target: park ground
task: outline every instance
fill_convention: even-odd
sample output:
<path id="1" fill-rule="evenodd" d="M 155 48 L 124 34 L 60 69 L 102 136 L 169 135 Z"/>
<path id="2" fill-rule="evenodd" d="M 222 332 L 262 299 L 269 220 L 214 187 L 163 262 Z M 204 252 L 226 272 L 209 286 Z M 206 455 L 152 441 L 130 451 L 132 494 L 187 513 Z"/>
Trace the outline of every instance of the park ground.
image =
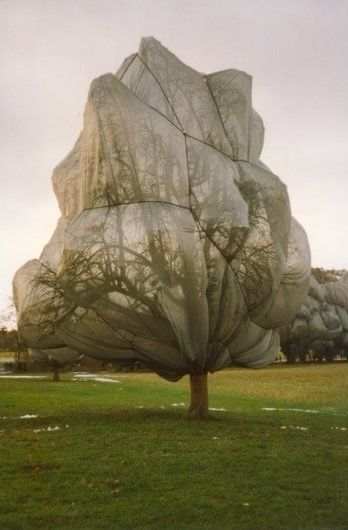
<path id="1" fill-rule="evenodd" d="M 212 418 L 206 421 L 190 422 L 185 420 L 185 409 L 188 398 L 188 378 L 174 384 L 164 381 L 152 374 L 105 374 L 87 378 L 82 374 L 63 374 L 63 383 L 52 383 L 48 373 L 34 379 L 0 378 L 0 530 L 53 529 L 83 529 L 234 530 L 342 530 L 348 527 L 348 363 L 342 362 L 330 365 L 272 366 L 263 370 L 231 369 L 209 376 L 209 396 Z"/>

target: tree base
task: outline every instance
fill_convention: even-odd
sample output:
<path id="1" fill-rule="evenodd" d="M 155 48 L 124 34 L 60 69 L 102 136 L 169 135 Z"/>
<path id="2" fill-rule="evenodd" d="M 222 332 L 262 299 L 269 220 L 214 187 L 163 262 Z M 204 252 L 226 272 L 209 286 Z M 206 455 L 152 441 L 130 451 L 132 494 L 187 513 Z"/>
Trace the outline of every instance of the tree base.
<path id="1" fill-rule="evenodd" d="M 187 416 L 187 420 L 196 420 L 205 419 L 209 416 L 208 396 L 207 373 L 203 374 L 190 374 L 190 404 Z"/>
<path id="2" fill-rule="evenodd" d="M 60 377 L 59 370 L 58 368 L 55 368 L 53 372 L 53 382 L 59 382 L 61 381 Z"/>

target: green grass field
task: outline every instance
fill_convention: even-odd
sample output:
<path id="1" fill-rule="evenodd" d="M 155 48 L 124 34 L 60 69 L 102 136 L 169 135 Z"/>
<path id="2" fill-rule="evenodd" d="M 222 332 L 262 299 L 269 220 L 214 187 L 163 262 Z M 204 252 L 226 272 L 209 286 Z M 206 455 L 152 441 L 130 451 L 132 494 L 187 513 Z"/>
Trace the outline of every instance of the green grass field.
<path id="1" fill-rule="evenodd" d="M 188 382 L 186 378 L 177 384 L 168 383 L 151 374 L 106 375 L 120 382 L 72 381 L 72 374 L 63 374 L 64 382 L 54 383 L 46 379 L 0 379 L 0 530 L 23 529 L 171 529 L 175 530 L 202 529 L 247 529 L 332 530 L 348 528 L 348 362 L 330 365 L 276 366 L 259 371 L 238 369 L 226 371 L 210 376 L 210 407 L 224 410 L 213 411 L 211 420 L 200 422 L 186 422 L 184 404 L 188 398 Z M 31 418 L 19 418 L 24 415 L 39 415 Z"/>

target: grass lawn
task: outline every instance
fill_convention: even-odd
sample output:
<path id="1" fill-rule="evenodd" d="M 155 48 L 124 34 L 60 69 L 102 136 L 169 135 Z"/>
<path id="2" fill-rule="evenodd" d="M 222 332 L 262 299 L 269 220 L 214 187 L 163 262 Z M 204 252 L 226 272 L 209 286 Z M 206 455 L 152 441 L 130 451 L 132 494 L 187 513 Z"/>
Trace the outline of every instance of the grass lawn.
<path id="1" fill-rule="evenodd" d="M 210 406 L 221 410 L 212 411 L 213 419 L 203 422 L 186 422 L 184 405 L 188 398 L 188 380 L 170 384 L 151 374 L 106 375 L 120 382 L 114 383 L 93 380 L 72 382 L 73 374 L 63 374 L 64 382 L 54 383 L 46 379 L 0 379 L 0 530 L 29 529 L 131 529 L 186 530 L 193 529 L 280 530 L 335 530 L 348 528 L 348 362 L 329 365 L 275 366 L 259 371 L 236 369 L 209 376 Z M 19 418 L 24 415 L 39 415 L 31 418 Z"/>

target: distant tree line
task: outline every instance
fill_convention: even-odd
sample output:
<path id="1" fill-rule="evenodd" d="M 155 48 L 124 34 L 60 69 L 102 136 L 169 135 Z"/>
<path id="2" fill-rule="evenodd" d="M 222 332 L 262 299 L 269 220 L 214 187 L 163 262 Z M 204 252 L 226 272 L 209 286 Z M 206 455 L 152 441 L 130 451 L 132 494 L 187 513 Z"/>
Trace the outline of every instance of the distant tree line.
<path id="1" fill-rule="evenodd" d="M 7 352 L 22 352 L 26 351 L 26 347 L 24 345 L 21 341 L 16 329 L 10 329 L 10 330 L 5 327 L 0 327 L 0 351 Z"/>

